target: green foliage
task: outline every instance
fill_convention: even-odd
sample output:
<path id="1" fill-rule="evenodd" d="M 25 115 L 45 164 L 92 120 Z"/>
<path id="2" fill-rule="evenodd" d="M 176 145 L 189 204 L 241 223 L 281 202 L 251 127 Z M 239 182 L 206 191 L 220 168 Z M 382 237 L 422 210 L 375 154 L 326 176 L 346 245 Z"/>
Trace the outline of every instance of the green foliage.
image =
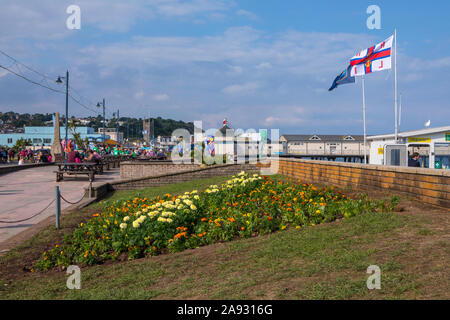
<path id="1" fill-rule="evenodd" d="M 31 143 L 32 143 L 30 139 L 21 138 L 17 140 L 14 146 L 13 145 L 13 149 L 17 151 L 20 150 L 24 149 L 27 146 L 31 145 Z"/>
<path id="2" fill-rule="evenodd" d="M 81 138 L 81 134 L 75 130 L 79 124 L 79 120 L 78 122 L 75 118 L 73 118 L 68 122 L 68 127 L 70 131 L 73 136 L 73 139 L 75 143 L 78 147 L 78 149 L 82 149 L 87 150 L 89 149 L 89 141 L 87 137 L 84 139 Z"/>
<path id="3" fill-rule="evenodd" d="M 43 253 L 42 257 L 36 264 L 36 269 L 47 269 L 61 265 L 66 266 L 73 263 L 92 265 L 115 259 L 124 254 L 131 260 L 145 256 L 157 255 L 167 251 L 175 252 L 223 241 L 230 241 L 237 237 L 246 238 L 292 227 L 312 226 L 340 218 L 375 212 L 379 204 L 364 197 L 357 200 L 349 199 L 344 195 L 329 188 L 319 189 L 312 185 L 303 184 L 299 185 L 248 174 L 243 172 L 220 186 L 213 185 L 199 194 L 196 189 L 181 196 L 164 195 L 150 198 L 140 195 L 125 201 L 118 201 L 108 204 L 101 213 L 94 214 L 92 218 L 78 226 L 72 234 L 64 239 L 64 243 Z"/>

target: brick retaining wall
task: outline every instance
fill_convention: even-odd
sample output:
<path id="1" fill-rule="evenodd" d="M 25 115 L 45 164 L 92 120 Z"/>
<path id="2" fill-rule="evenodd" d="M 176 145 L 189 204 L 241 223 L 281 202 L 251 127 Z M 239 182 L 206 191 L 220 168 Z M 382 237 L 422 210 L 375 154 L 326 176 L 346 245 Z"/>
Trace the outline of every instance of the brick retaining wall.
<path id="1" fill-rule="evenodd" d="M 120 175 L 121 179 L 139 178 L 142 177 L 157 176 L 163 174 L 185 171 L 188 171 L 198 169 L 200 166 L 196 164 L 177 164 L 170 161 L 141 161 L 143 162 L 135 161 L 130 161 L 128 162 L 122 162 L 120 169 Z"/>
<path id="2" fill-rule="evenodd" d="M 351 163 L 345 163 L 325 161 L 318 161 L 295 159 L 280 159 L 275 161 L 279 161 L 279 169 L 278 173 L 289 177 L 302 180 L 307 183 L 318 183 L 337 186 L 338 187 L 350 187 L 355 190 L 369 190 L 375 188 L 396 191 L 414 197 L 423 202 L 450 208 L 450 170 L 442 170 L 386 166 L 370 165 Z"/>

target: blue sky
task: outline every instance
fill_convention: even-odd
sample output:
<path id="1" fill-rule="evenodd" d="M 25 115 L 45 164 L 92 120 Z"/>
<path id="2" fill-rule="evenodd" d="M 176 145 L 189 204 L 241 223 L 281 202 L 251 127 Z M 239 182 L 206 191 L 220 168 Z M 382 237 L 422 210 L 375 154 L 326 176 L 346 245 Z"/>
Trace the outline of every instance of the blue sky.
<path id="1" fill-rule="evenodd" d="M 399 90 L 403 98 L 402 130 L 419 129 L 429 119 L 434 126 L 449 125 L 450 113 L 449 73 L 450 69 L 450 2 L 442 0 L 427 4 L 420 1 L 360 1 L 190 0 L 134 0 L 122 1 L 90 0 L 68 1 L 42 0 L 38 2 L 30 0 L 17 1 L 3 0 L 0 15 L 0 49 L 53 78 L 69 69 L 71 76 L 71 85 L 86 98 L 83 102 L 95 108 L 95 103 L 105 97 L 109 114 L 118 109 L 123 116 L 143 117 L 148 115 L 166 117 L 188 121 L 203 120 L 205 129 L 219 126 L 225 116 L 234 128 L 277 128 L 283 133 L 362 134 L 361 83 L 342 86 L 331 92 L 327 91 L 333 80 L 346 66 L 354 53 L 389 37 L 396 26 L 398 33 Z M 0 70 L 0 111 L 35 112 L 64 111 L 64 97 L 28 83 Z M 394 126 L 393 71 L 383 71 L 366 76 L 368 135 L 391 132 Z M 71 3 L 81 7 L 81 30 L 67 30 L 66 25 L 66 9 Z M 378 5 L 381 10 L 381 30 L 369 30 L 366 25 L 368 5 Z M 71 102 L 69 114 L 79 116 L 94 114 Z M 13 69 L 39 82 L 42 78 L 23 69 Z M 0 55 L 0 65 L 11 66 L 11 61 Z"/>

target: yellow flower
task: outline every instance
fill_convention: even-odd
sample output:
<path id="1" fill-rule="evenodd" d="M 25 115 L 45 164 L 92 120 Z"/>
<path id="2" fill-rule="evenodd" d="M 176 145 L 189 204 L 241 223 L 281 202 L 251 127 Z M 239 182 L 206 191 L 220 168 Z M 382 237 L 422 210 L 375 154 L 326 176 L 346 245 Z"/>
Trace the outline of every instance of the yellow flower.
<path id="1" fill-rule="evenodd" d="M 316 214 L 320 214 L 322 212 L 320 210 L 316 210 Z"/>
<path id="2" fill-rule="evenodd" d="M 283 225 L 281 228 L 281 230 L 285 230 L 286 228 L 287 227 Z"/>
<path id="3" fill-rule="evenodd" d="M 302 227 L 300 226 L 296 226 L 296 229 L 300 229 Z"/>

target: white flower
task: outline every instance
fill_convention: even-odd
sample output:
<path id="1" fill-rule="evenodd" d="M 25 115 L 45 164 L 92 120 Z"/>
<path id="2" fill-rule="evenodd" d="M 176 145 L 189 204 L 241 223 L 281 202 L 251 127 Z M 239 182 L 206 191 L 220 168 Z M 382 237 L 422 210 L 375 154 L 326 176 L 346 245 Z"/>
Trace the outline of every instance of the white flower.
<path id="1" fill-rule="evenodd" d="M 190 206 L 191 210 L 195 210 L 198 208 L 193 204 Z"/>
<path id="2" fill-rule="evenodd" d="M 173 220 L 171 218 L 169 218 L 165 220 L 167 221 L 165 222 L 171 223 Z"/>
<path id="3" fill-rule="evenodd" d="M 128 221 L 130 218 L 129 216 L 125 216 L 123 219 L 124 222 Z"/>
<path id="4" fill-rule="evenodd" d="M 133 221 L 132 225 L 134 228 L 138 228 L 139 227 L 139 223 L 136 219 L 135 221 Z"/>
<path id="5" fill-rule="evenodd" d="M 128 226 L 127 225 L 126 223 L 122 223 L 118 226 L 122 229 L 124 229 Z"/>

